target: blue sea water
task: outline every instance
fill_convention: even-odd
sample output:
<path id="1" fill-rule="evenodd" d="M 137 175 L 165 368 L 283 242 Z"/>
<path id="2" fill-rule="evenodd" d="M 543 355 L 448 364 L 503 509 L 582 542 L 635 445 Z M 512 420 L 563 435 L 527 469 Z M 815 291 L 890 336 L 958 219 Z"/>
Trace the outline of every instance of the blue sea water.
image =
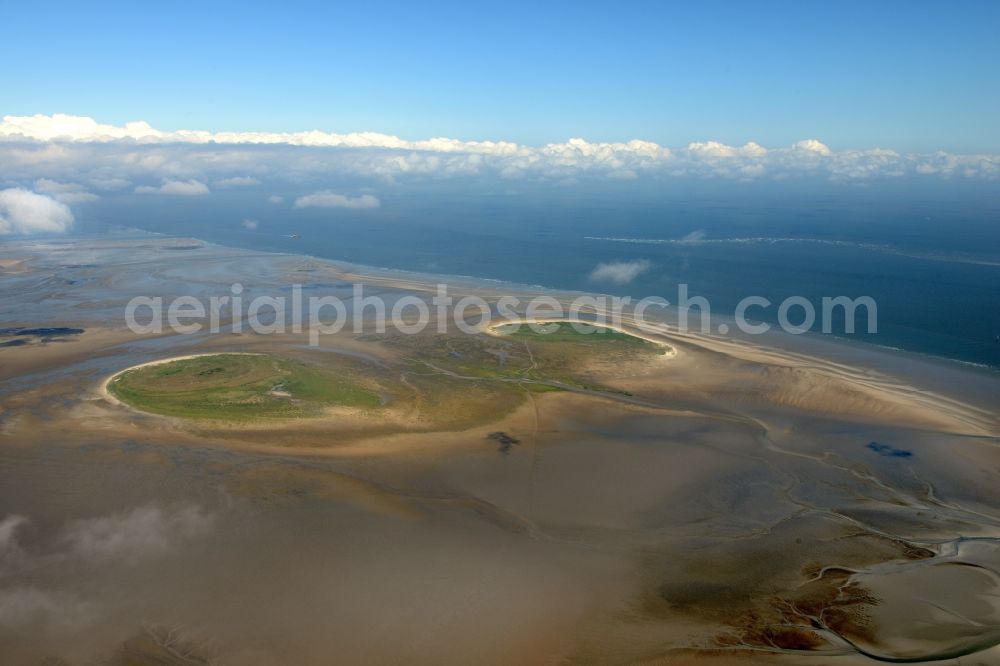
<path id="1" fill-rule="evenodd" d="M 753 318 L 775 321 L 777 303 L 790 296 L 804 296 L 818 307 L 823 296 L 872 296 L 878 304 L 878 333 L 869 335 L 862 326 L 852 339 L 996 368 L 1000 367 L 1000 211 L 997 194 L 988 186 L 956 195 L 953 189 L 936 192 L 897 188 L 888 192 L 847 186 L 792 190 L 711 186 L 593 190 L 583 187 L 485 190 L 431 184 L 390 187 L 378 193 L 383 205 L 374 210 L 297 209 L 289 204 L 299 192 L 283 192 L 284 204 L 267 203 L 268 191 L 213 193 L 211 197 L 148 197 L 129 195 L 105 199 L 85 210 L 82 228 L 95 231 L 115 225 L 199 238 L 219 244 L 277 252 L 294 252 L 370 266 L 491 279 L 562 289 L 592 291 L 637 297 L 657 295 L 676 303 L 678 283 L 687 283 L 691 294 L 708 297 L 714 313 L 731 315 L 740 298 L 760 294 L 776 304 L 767 311 L 756 310 Z M 649 268 L 625 285 L 593 281 L 589 275 L 600 262 L 646 262 Z M 254 231 L 242 227 L 244 217 L 259 221 Z M 843 322 L 834 320 L 834 333 L 843 335 Z"/>

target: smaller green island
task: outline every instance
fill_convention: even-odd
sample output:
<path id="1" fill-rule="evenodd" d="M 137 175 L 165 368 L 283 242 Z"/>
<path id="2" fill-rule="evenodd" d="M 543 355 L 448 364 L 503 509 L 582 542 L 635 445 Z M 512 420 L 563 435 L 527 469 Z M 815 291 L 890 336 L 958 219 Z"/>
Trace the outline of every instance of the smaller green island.
<path id="1" fill-rule="evenodd" d="M 527 323 L 513 323 L 500 325 L 492 329 L 494 333 L 516 340 L 547 343 L 561 343 L 603 345 L 610 343 L 637 351 L 654 351 L 660 354 L 670 353 L 669 347 L 608 326 L 579 322 L 539 321 L 535 324 L 545 329 L 537 331 Z"/>
<path id="2" fill-rule="evenodd" d="M 381 404 L 380 395 L 352 373 L 309 364 L 293 359 L 260 353 L 223 353 L 186 357 L 137 366 L 117 374 L 108 381 L 106 388 L 111 396 L 136 409 L 166 416 L 237 421 L 296 418 L 318 416 L 331 407 L 375 408 Z"/>

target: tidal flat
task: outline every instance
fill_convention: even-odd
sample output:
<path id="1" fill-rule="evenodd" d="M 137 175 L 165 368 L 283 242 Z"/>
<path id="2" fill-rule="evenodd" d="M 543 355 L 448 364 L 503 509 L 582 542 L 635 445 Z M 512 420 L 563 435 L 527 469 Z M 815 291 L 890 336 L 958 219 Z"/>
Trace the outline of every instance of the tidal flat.
<path id="1" fill-rule="evenodd" d="M 302 256 L 232 249 L 188 239 L 141 237 L 0 244 L 0 293 L 0 330 L 33 332 L 30 344 L 0 346 L 0 662 L 13 664 L 646 663 L 743 664 L 1000 663 L 1000 413 L 996 372 L 822 340 L 779 338 L 744 340 L 678 332 L 668 324 L 641 333 L 626 316 L 619 329 L 578 335 L 561 324 L 553 338 L 526 331 L 431 329 L 416 335 L 346 328 L 311 347 L 307 333 L 134 334 L 124 326 L 124 304 L 134 296 L 215 295 L 241 282 L 247 299 L 303 286 L 306 293 L 351 299 L 353 282 L 391 302 L 409 295 L 431 300 L 435 285 L 418 275 L 370 271 Z M 467 281 L 459 290 L 495 302 L 501 289 Z"/>

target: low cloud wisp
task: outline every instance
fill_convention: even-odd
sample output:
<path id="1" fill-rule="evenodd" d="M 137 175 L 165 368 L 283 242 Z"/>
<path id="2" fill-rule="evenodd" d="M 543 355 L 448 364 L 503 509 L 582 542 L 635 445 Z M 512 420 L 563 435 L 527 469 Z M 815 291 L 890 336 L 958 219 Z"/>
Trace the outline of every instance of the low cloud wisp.
<path id="1" fill-rule="evenodd" d="M 168 507 L 150 504 L 123 513 L 76 521 L 67 526 L 63 538 L 70 551 L 86 560 L 135 560 L 167 553 L 188 539 L 207 533 L 212 526 L 214 518 L 198 506 L 191 504 Z"/>
<path id="2" fill-rule="evenodd" d="M 589 276 L 592 281 L 610 283 L 618 285 L 630 284 L 634 279 L 651 268 L 650 262 L 643 260 L 633 260 L 635 261 L 599 263 L 591 272 Z"/>
<path id="3" fill-rule="evenodd" d="M 158 187 L 148 186 L 139 186 L 135 188 L 135 193 L 146 194 L 158 194 L 182 196 L 196 196 L 208 194 L 210 190 L 205 184 L 197 180 L 192 179 L 187 181 L 171 180 L 164 181 L 162 185 Z"/>

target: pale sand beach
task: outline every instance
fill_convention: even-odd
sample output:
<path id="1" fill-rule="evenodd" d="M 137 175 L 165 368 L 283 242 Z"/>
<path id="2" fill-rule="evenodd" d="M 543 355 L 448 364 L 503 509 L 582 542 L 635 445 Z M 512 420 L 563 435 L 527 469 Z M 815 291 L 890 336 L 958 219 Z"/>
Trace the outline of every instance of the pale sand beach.
<path id="1" fill-rule="evenodd" d="M 513 319 L 500 324 L 491 325 L 484 328 L 484 332 L 496 335 L 502 326 L 511 326 L 537 324 L 543 325 L 552 323 L 587 324 L 625 334 L 653 343 L 663 348 L 663 352 L 659 355 L 663 358 L 673 358 L 677 356 L 677 350 L 672 347 L 661 338 L 650 336 L 641 329 L 637 327 L 630 329 L 608 322 L 595 322 L 582 318 L 567 318 L 555 318 Z M 596 316 L 601 313 L 592 313 Z"/>

